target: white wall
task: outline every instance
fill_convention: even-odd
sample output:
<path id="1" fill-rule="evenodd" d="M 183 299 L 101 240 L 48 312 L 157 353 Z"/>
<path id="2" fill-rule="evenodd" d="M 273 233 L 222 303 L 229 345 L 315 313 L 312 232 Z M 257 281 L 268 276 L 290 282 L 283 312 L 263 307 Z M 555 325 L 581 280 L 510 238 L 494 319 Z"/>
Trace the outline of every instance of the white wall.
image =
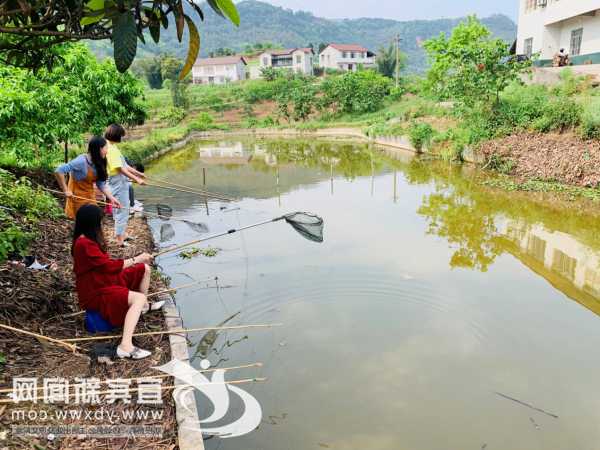
<path id="1" fill-rule="evenodd" d="M 367 52 L 350 52 L 352 51 L 343 52 L 330 46 L 321 52 L 319 56 L 319 63 L 320 67 L 334 69 L 348 70 L 349 65 L 352 65 L 352 70 L 355 72 L 360 64 L 366 67 L 372 66 L 374 62 L 373 58 L 366 57 Z M 354 53 L 354 58 L 352 58 L 352 53 Z M 344 53 L 346 53 L 346 57 L 344 57 Z"/>
<path id="2" fill-rule="evenodd" d="M 196 83 L 202 82 L 207 84 L 212 76 L 214 84 L 221 84 L 232 81 L 237 81 L 245 79 L 245 65 L 241 61 L 236 64 L 220 65 L 197 66 L 193 67 L 192 71 L 193 81 Z"/>
<path id="3" fill-rule="evenodd" d="M 521 0 L 520 3 L 517 54 L 524 54 L 524 41 L 529 38 L 533 38 L 533 53 L 540 53 L 541 59 L 551 59 L 562 47 L 570 53 L 570 42 L 572 29 L 584 28 L 581 51 L 581 55 L 600 52 L 600 14 L 593 16 L 586 16 L 580 15 L 596 10 L 600 10 L 600 0 L 548 0 L 548 6 L 526 11 L 527 0 Z"/>

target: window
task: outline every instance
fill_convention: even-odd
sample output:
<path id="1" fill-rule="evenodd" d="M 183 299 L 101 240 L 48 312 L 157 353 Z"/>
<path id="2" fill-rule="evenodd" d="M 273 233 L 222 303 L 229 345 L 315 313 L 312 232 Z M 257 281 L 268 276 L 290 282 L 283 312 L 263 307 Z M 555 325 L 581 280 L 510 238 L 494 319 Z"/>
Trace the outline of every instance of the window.
<path id="1" fill-rule="evenodd" d="M 343 58 L 347 58 L 347 52 L 343 52 Z"/>
<path id="2" fill-rule="evenodd" d="M 571 40 L 570 55 L 573 56 L 579 55 L 581 51 L 582 38 L 583 34 L 583 28 L 578 28 L 580 29 L 573 30 L 571 33 Z"/>
<path id="3" fill-rule="evenodd" d="M 296 58 L 296 64 L 301 64 L 302 62 L 302 57 L 301 55 L 297 55 Z"/>
<path id="4" fill-rule="evenodd" d="M 350 59 L 354 59 L 355 58 L 355 54 L 356 53 L 352 52 L 350 57 L 352 58 Z"/>
<path id="5" fill-rule="evenodd" d="M 529 38 L 524 40 L 524 54 L 530 59 L 533 53 L 533 38 Z"/>

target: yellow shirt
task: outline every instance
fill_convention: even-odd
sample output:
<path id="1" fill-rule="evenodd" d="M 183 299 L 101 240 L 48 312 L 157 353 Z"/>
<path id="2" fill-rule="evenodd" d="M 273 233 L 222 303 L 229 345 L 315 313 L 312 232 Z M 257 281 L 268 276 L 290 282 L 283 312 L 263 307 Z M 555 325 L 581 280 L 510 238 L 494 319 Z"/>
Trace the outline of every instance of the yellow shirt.
<path id="1" fill-rule="evenodd" d="M 118 169 L 124 167 L 124 159 L 120 151 L 116 145 L 109 143 L 109 146 L 106 159 L 107 159 L 107 167 L 109 176 L 114 176 L 120 173 Z"/>

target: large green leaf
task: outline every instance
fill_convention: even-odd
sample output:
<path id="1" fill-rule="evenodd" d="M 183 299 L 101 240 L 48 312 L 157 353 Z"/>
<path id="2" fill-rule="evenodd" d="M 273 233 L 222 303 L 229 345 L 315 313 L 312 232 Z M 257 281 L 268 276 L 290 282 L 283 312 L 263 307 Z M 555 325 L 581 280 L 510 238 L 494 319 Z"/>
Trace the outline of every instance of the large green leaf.
<path id="1" fill-rule="evenodd" d="M 233 23 L 238 27 L 240 23 L 240 18 L 237 9 L 232 0 L 216 0 L 217 4 L 219 8 L 227 17 Z"/>
<path id="2" fill-rule="evenodd" d="M 80 20 L 80 25 L 84 26 L 99 22 L 104 16 L 105 0 L 91 0 L 86 3 L 84 11 L 87 15 Z"/>
<path id="3" fill-rule="evenodd" d="M 160 22 L 156 21 L 150 22 L 149 29 L 151 36 L 155 43 L 159 43 L 160 37 Z"/>
<path id="4" fill-rule="evenodd" d="M 180 43 L 182 41 L 183 33 L 185 26 L 185 19 L 181 0 L 177 5 L 174 12 L 175 16 L 175 20 L 177 32 L 177 38 Z"/>
<path id="5" fill-rule="evenodd" d="M 124 72 L 129 68 L 135 57 L 137 50 L 137 29 L 133 12 L 127 11 L 113 19 L 113 31 L 114 57 L 116 66 L 119 72 Z"/>
<path id="6" fill-rule="evenodd" d="M 198 56 L 200 47 L 200 36 L 198 31 L 193 21 L 186 14 L 185 19 L 188 26 L 189 32 L 190 41 L 189 43 L 188 52 L 185 63 L 179 75 L 179 80 L 183 80 L 191 70 Z"/>

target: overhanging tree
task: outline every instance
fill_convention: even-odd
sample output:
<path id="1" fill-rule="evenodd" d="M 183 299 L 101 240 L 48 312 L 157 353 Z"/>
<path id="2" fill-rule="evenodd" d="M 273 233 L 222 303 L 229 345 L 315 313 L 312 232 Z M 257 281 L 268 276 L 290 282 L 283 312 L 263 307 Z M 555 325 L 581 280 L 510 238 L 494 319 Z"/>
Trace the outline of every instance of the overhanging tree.
<path id="1" fill-rule="evenodd" d="M 170 16 L 174 18 L 178 39 L 181 43 L 184 30 L 187 25 L 190 39 L 187 58 L 180 74 L 181 80 L 189 73 L 199 53 L 200 37 L 194 20 L 184 13 L 184 0 L 69 0 L 47 1 L 6 0 L 0 2 L 0 60 L 6 64 L 27 68 L 36 69 L 43 67 L 52 68 L 60 58 L 60 52 L 56 51 L 56 46 L 63 43 L 84 40 L 113 40 L 115 65 L 121 73 L 129 68 L 136 56 L 138 40 L 144 43 L 146 29 L 155 42 L 160 42 L 160 30 L 168 28 Z M 220 16 L 226 17 L 239 26 L 239 15 L 232 0 L 207 0 L 208 5 Z M 193 0 L 185 0 L 196 12 L 201 20 L 205 19 L 202 10 Z"/>

